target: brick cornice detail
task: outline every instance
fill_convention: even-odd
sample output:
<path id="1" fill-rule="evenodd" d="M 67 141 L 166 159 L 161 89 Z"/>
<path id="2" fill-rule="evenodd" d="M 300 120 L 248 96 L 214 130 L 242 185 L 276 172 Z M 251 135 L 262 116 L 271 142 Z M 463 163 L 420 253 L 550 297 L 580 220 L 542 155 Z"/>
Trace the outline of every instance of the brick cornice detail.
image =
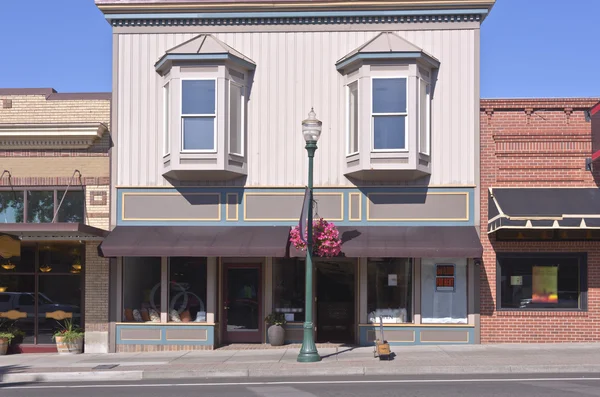
<path id="1" fill-rule="evenodd" d="M 13 177 L 10 179 L 5 177 L 0 179 L 0 186 L 13 186 L 17 187 L 24 186 L 65 186 L 69 185 L 74 186 L 80 185 L 79 179 L 68 177 Z M 110 177 L 84 177 L 80 182 L 84 185 L 110 185 Z"/>

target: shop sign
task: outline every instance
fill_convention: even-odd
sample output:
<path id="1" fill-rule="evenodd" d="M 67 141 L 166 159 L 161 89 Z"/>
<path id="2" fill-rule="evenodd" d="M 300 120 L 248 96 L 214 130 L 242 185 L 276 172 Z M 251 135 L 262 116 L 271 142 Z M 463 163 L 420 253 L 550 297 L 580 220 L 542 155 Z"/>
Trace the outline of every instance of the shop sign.
<path id="1" fill-rule="evenodd" d="M 14 257 L 20 257 L 20 240 L 15 239 L 8 235 L 0 235 L 0 257 L 7 259 Z"/>
<path id="2" fill-rule="evenodd" d="M 435 284 L 436 282 L 435 291 L 438 292 L 455 292 L 455 264 L 436 264 L 436 271 Z"/>
<path id="3" fill-rule="evenodd" d="M 558 266 L 533 266 L 532 273 L 532 303 L 558 303 L 558 289 L 557 285 L 558 281 Z"/>
<path id="4" fill-rule="evenodd" d="M 511 284 L 511 286 L 522 286 L 523 284 L 523 277 L 521 276 L 511 276 L 510 282 Z"/>
<path id="5" fill-rule="evenodd" d="M 388 274 L 388 286 L 397 286 L 397 274 Z"/>

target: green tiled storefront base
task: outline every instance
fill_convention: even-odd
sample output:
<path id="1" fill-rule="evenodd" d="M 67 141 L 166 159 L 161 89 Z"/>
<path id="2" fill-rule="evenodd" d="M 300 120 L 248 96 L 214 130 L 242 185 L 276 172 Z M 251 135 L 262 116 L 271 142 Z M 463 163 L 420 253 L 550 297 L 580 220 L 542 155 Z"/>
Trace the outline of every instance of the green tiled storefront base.
<path id="1" fill-rule="evenodd" d="M 117 351 L 160 351 L 164 350 L 168 351 L 179 350 L 212 350 L 215 346 L 215 325 L 189 324 L 155 324 L 151 325 L 146 323 L 144 324 L 117 324 L 116 329 L 116 339 Z"/>
<path id="2" fill-rule="evenodd" d="M 393 346 L 407 345 L 440 344 L 473 344 L 475 339 L 474 336 L 474 327 L 469 325 L 459 326 L 446 326 L 442 325 L 438 326 L 413 326 L 386 324 L 384 327 L 384 338 Z M 375 339 L 380 338 L 380 327 L 373 325 L 360 325 L 360 346 L 369 346 L 374 345 Z"/>

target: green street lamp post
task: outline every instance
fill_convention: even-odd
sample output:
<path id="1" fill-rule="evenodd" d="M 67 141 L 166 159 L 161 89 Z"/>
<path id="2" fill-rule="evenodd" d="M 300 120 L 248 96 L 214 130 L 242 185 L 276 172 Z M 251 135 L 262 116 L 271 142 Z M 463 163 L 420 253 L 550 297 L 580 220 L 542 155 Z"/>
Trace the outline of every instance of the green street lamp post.
<path id="1" fill-rule="evenodd" d="M 306 143 L 305 147 L 308 154 L 308 180 L 309 198 L 307 228 L 307 250 L 305 266 L 305 273 L 306 277 L 305 284 L 305 321 L 303 327 L 303 343 L 296 361 L 300 362 L 319 362 L 321 358 L 317 350 L 314 339 L 314 325 L 312 320 L 313 298 L 313 265 L 312 261 L 313 247 L 313 163 L 314 155 L 317 149 L 317 142 L 321 134 L 322 122 L 316 118 L 317 117 L 312 107 L 308 118 L 302 122 L 302 132 Z"/>

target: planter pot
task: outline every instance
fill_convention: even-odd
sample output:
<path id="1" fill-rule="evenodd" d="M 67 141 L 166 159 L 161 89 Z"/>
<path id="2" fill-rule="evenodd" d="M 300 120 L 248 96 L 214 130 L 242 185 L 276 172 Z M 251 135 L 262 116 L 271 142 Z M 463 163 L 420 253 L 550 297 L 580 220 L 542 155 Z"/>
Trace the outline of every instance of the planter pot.
<path id="1" fill-rule="evenodd" d="M 284 344 L 285 336 L 285 330 L 282 326 L 278 325 L 273 325 L 268 328 L 268 337 L 269 341 L 272 346 L 281 346 Z"/>
<path id="2" fill-rule="evenodd" d="M 8 350 L 9 344 L 9 342 L 7 338 L 0 338 L 0 355 L 6 355 Z"/>
<path id="3" fill-rule="evenodd" d="M 83 337 L 78 338 L 69 342 L 64 342 L 64 337 L 57 337 L 55 338 L 57 350 L 59 354 L 78 354 L 82 353 L 83 349 Z"/>

